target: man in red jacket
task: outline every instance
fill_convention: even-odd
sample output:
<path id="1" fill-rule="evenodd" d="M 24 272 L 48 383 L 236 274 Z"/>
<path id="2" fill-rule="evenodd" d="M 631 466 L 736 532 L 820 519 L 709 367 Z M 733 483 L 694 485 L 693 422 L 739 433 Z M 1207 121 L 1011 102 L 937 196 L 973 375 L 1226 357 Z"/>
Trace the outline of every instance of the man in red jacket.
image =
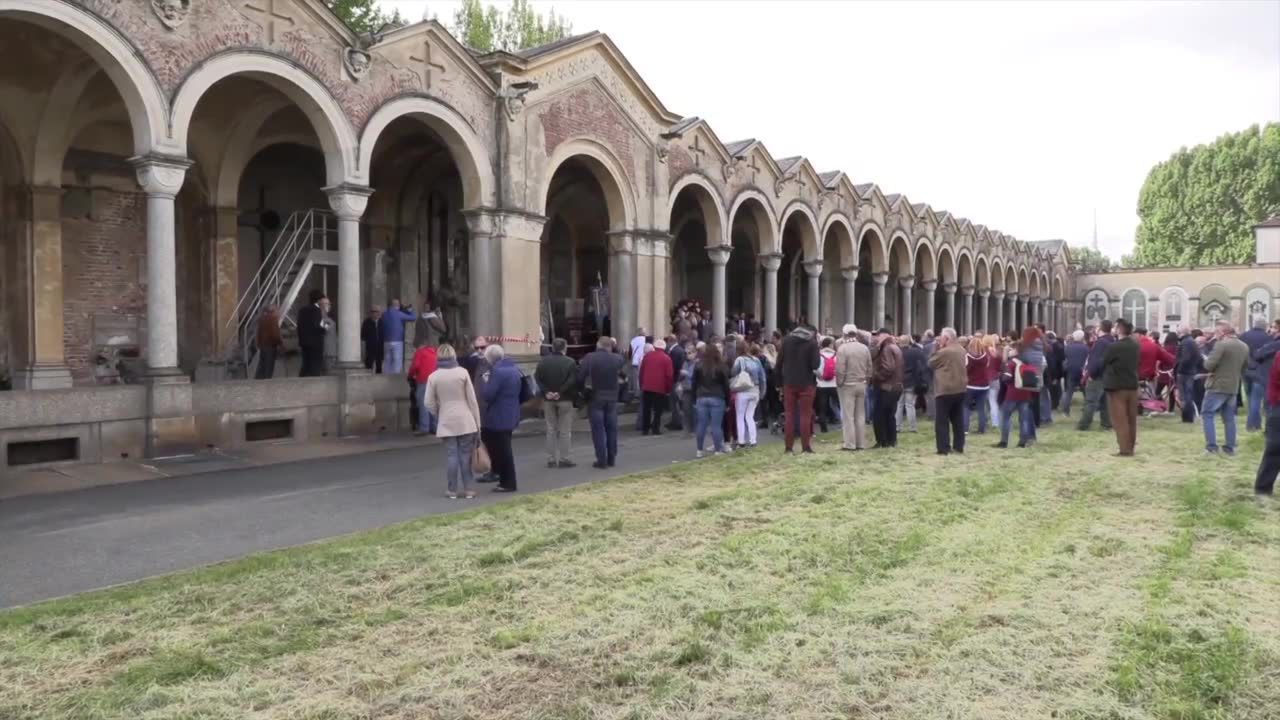
<path id="1" fill-rule="evenodd" d="M 416 350 L 407 374 L 409 380 L 413 385 L 413 389 L 418 409 L 418 420 L 415 434 L 421 435 L 435 432 L 435 419 L 426 408 L 425 401 L 425 395 L 428 378 L 438 368 L 437 347 L 430 345 L 423 345 Z"/>
<path id="2" fill-rule="evenodd" d="M 1156 381 L 1157 366 L 1161 364 L 1172 367 L 1177 361 L 1159 342 L 1149 336 L 1145 328 L 1140 328 L 1135 331 L 1140 348 L 1139 365 L 1139 381 Z"/>
<path id="3" fill-rule="evenodd" d="M 674 386 L 674 367 L 670 355 L 665 351 L 666 343 L 658 338 L 649 349 L 661 352 L 647 351 L 641 361 L 638 375 L 640 387 L 643 393 L 642 407 L 644 415 L 642 422 L 642 434 L 647 435 L 662 435 L 661 417 L 666 407 L 666 401 Z"/>

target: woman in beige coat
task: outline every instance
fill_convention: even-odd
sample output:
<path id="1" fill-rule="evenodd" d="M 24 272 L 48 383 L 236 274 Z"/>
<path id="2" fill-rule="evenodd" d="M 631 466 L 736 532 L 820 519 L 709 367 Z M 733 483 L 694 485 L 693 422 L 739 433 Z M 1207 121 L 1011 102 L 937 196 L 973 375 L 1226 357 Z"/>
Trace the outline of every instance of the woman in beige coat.
<path id="1" fill-rule="evenodd" d="M 444 442 L 447 452 L 448 498 L 457 500 L 459 485 L 465 499 L 474 499 L 475 493 L 471 490 L 472 476 L 471 459 L 480 425 L 480 413 L 473 384 L 469 373 L 458 364 L 455 348 L 448 344 L 441 344 L 437 351 L 439 368 L 428 378 L 424 401 L 426 408 L 438 419 L 436 436 Z"/>

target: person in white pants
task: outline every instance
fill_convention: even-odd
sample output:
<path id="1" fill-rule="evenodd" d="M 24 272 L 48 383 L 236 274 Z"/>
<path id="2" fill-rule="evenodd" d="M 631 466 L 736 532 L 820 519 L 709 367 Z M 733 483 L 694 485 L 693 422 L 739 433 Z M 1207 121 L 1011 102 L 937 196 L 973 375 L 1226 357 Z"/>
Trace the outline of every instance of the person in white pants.
<path id="1" fill-rule="evenodd" d="M 757 443 L 757 425 L 755 419 L 755 411 L 760 399 L 765 394 L 767 387 L 767 380 L 761 363 L 758 357 L 761 351 L 757 344 L 742 340 L 738 342 L 737 355 L 730 373 L 730 387 L 734 400 L 738 447 L 755 447 Z"/>

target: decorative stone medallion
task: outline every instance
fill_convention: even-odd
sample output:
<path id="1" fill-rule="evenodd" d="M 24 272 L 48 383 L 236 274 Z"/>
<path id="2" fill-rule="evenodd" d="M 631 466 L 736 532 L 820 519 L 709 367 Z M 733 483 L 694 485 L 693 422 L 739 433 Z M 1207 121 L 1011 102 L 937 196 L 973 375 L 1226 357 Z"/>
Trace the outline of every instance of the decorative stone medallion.
<path id="1" fill-rule="evenodd" d="M 1107 318 L 1109 312 L 1110 300 L 1107 294 L 1102 289 L 1093 289 L 1086 294 L 1084 302 L 1085 319 L 1087 323 L 1095 325 L 1101 323 L 1102 320 Z"/>
<path id="2" fill-rule="evenodd" d="M 349 76 L 354 82 L 358 82 L 366 76 L 371 66 L 372 59 L 369 53 L 358 48 L 347 47 L 342 50 L 342 63 Z"/>
<path id="3" fill-rule="evenodd" d="M 192 0 L 150 0 L 151 7 L 160 21 L 169 29 L 175 29 L 184 23 L 189 13 Z"/>

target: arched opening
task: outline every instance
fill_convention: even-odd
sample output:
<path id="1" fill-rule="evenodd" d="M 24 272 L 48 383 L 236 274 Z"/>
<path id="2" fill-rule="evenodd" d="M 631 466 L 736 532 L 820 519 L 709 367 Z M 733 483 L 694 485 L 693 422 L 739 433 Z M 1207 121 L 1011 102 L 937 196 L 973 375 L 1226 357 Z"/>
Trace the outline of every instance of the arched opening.
<path id="1" fill-rule="evenodd" d="M 296 317 L 312 290 L 322 291 L 330 300 L 329 319 L 337 325 L 338 313 L 337 223 L 323 189 L 333 173 L 323 139 L 331 133 L 273 81 L 256 74 L 233 74 L 213 81 L 195 101 L 184 133 L 197 165 L 190 171 L 178 201 L 179 353 L 182 367 L 199 379 L 216 380 L 228 377 L 296 377 L 301 370 L 301 356 L 292 352 L 264 364 L 255 342 L 259 320 L 269 308 L 278 307 L 286 349 L 295 347 Z M 337 364 L 337 331 L 328 333 L 324 352 L 328 368 Z M 189 208 L 193 223 L 184 228 L 184 208 Z"/>
<path id="2" fill-rule="evenodd" d="M 613 327 L 615 309 L 610 286 L 612 280 L 609 240 L 610 227 L 622 225 L 623 219 L 611 217 L 619 211 L 607 198 L 619 191 L 608 170 L 596 159 L 583 155 L 575 155 L 565 160 L 556 168 L 549 184 L 546 202 L 547 221 L 542 232 L 540 275 L 544 337 L 565 337 L 577 352 L 588 350 L 601 335 L 624 335 L 636 328 Z"/>
<path id="3" fill-rule="evenodd" d="M 902 278 L 914 278 L 914 268 L 912 264 L 911 254 L 907 239 L 901 235 L 894 235 L 889 254 L 889 279 L 885 294 L 885 325 L 901 335 L 909 329 L 908 315 L 914 309 L 904 305 L 905 294 L 902 285 Z"/>
<path id="4" fill-rule="evenodd" d="M 921 334 L 926 330 L 936 330 L 936 315 L 930 314 L 929 295 L 922 284 L 936 281 L 936 269 L 933 253 L 928 243 L 923 241 L 917 244 L 914 273 L 915 283 L 913 302 L 913 313 L 912 330 L 914 334 Z M 935 286 L 935 297 L 937 291 Z"/>
<path id="5" fill-rule="evenodd" d="M 882 237 L 876 230 L 869 228 L 863 231 L 858 246 L 858 263 L 859 273 L 856 281 L 855 324 L 864 329 L 878 330 L 875 304 L 876 288 L 875 275 L 888 273 Z M 893 289 L 885 287 L 886 296 Z"/>
<path id="6" fill-rule="evenodd" d="M 728 297 L 727 304 L 729 311 L 749 314 L 759 321 L 762 331 L 770 320 L 777 324 L 778 318 L 765 318 L 764 291 L 765 272 L 759 261 L 762 255 L 776 252 L 775 227 L 773 218 L 761 198 L 753 196 L 743 197 L 737 204 L 730 219 L 730 239 L 732 247 L 726 280 Z"/>
<path id="7" fill-rule="evenodd" d="M 990 333 L 992 320 L 994 316 L 991 310 L 991 280 L 987 260 L 980 256 L 976 263 L 975 321 L 975 332 L 980 331 L 984 334 Z"/>
<path id="8" fill-rule="evenodd" d="M 698 182 L 690 182 L 677 191 L 673 199 L 670 219 L 673 241 L 670 269 L 670 286 L 677 304 L 688 300 L 709 313 L 715 304 L 714 281 L 715 271 L 707 247 L 721 247 L 723 241 L 720 206 L 709 190 Z M 742 260 L 732 256 L 728 259 L 731 265 Z M 730 293 L 728 309 L 732 313 L 733 304 Z"/>
<path id="9" fill-rule="evenodd" d="M 844 222 L 833 222 L 828 225 L 823 244 L 823 267 L 821 287 L 821 328 L 830 334 L 839 336 L 843 324 L 854 321 L 847 313 L 846 283 L 841 272 L 854 265 L 852 236 Z"/>
<path id="10" fill-rule="evenodd" d="M 435 127 L 416 116 L 404 115 L 391 120 L 378 136 L 369 162 L 370 182 L 375 190 L 365 214 L 367 244 L 363 250 L 367 282 L 362 284 L 365 305 L 383 305 L 396 298 L 420 311 L 426 307 L 439 314 L 445 325 L 444 340 L 456 341 L 472 335 L 472 302 L 470 282 L 470 232 L 462 212 L 466 207 L 465 163 L 460 163 L 452 146 Z M 421 323 L 406 328 L 405 342 L 415 344 L 426 339 L 417 337 Z"/>
<path id="11" fill-rule="evenodd" d="M 821 309 L 818 317 L 810 317 L 807 289 L 808 276 L 804 264 L 808 261 L 817 259 L 818 253 L 816 236 L 817 232 L 811 215 L 800 208 L 795 208 L 785 216 L 782 233 L 782 265 L 779 274 L 778 311 L 784 328 L 791 328 L 800 323 L 816 324 L 820 321 Z"/>
<path id="12" fill-rule="evenodd" d="M 1021 266 L 1018 270 L 1018 279 L 1019 297 L 1017 305 L 1017 322 L 1014 329 L 1021 330 L 1025 328 L 1030 324 L 1029 311 L 1030 302 L 1029 298 L 1033 291 L 1028 272 L 1026 266 Z"/>
<path id="13" fill-rule="evenodd" d="M 0 137 L 0 242 L 3 265 L 0 282 L 4 364 L 15 388 L 32 389 L 115 383 L 140 377 L 146 338 L 146 282 L 145 197 L 138 191 L 137 176 L 128 159 L 152 142 L 161 104 L 154 86 L 135 86 L 132 71 L 144 72 L 132 51 L 118 60 L 87 31 L 97 23 L 84 11 L 58 3 L 0 2 Z"/>
<path id="14" fill-rule="evenodd" d="M 962 251 L 958 258 L 958 281 L 960 288 L 960 294 L 957 301 L 958 309 L 958 316 L 956 330 L 962 334 L 971 334 L 974 328 L 977 298 L 975 294 L 975 273 L 972 258 L 967 251 Z"/>
<path id="15" fill-rule="evenodd" d="M 935 296 L 935 332 L 948 325 L 954 325 L 959 311 L 955 256 L 950 248 L 945 246 L 939 250 L 938 260 L 939 276 L 939 286 Z M 949 303 L 954 303 L 950 308 L 952 312 L 948 313 Z"/>

